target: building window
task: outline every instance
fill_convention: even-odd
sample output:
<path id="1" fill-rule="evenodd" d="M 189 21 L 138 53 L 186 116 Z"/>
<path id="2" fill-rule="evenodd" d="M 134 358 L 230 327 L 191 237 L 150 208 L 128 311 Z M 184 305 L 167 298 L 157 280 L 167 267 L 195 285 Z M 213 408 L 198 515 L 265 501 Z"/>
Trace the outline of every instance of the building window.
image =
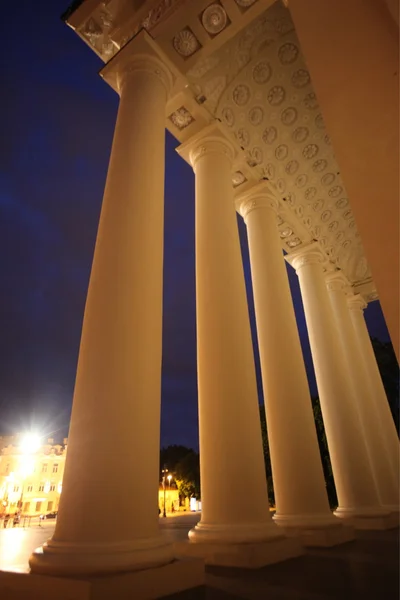
<path id="1" fill-rule="evenodd" d="M 32 492 L 33 490 L 33 485 L 28 485 L 27 488 L 27 492 Z"/>
<path id="2" fill-rule="evenodd" d="M 49 501 L 47 505 L 47 511 L 51 511 L 53 508 L 53 501 Z"/>
<path id="3" fill-rule="evenodd" d="M 53 473 L 57 473 L 58 471 L 58 464 L 54 464 L 53 467 Z"/>
<path id="4" fill-rule="evenodd" d="M 36 505 L 35 512 L 39 512 L 41 511 L 41 507 L 42 503 L 43 502 L 39 501 L 35 503 L 37 504 Z"/>
<path id="5" fill-rule="evenodd" d="M 47 467 L 48 467 L 47 463 L 46 463 L 42 465 L 42 473 L 46 473 L 47 471 Z"/>
<path id="6" fill-rule="evenodd" d="M 55 484 L 51 484 L 50 487 L 49 491 L 52 492 L 54 492 L 56 490 L 56 486 Z"/>
<path id="7" fill-rule="evenodd" d="M 23 511 L 26 512 L 24 513 L 29 512 L 30 504 L 30 502 L 25 502 L 24 504 Z"/>
<path id="8" fill-rule="evenodd" d="M 45 484 L 43 483 L 42 482 L 39 486 L 39 487 L 38 491 L 41 492 L 45 491 L 44 490 Z"/>
<path id="9" fill-rule="evenodd" d="M 19 490 L 19 486 L 18 485 L 14 485 L 13 491 L 16 492 L 20 491 Z"/>

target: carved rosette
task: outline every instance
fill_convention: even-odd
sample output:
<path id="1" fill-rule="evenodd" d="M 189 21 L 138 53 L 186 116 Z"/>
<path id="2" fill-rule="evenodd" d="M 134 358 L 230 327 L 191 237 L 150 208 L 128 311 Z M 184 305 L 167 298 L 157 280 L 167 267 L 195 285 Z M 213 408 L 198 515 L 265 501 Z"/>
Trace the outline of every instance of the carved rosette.
<path id="1" fill-rule="evenodd" d="M 172 42 L 174 48 L 178 54 L 185 58 L 192 56 L 194 54 L 200 49 L 201 45 L 199 41 L 193 32 L 188 26 L 175 35 Z"/>
<path id="2" fill-rule="evenodd" d="M 228 18 L 225 10 L 221 4 L 215 3 L 208 6 L 204 11 L 201 18 L 202 24 L 205 29 L 210 35 L 214 36 L 221 32 L 227 26 L 228 22 Z"/>

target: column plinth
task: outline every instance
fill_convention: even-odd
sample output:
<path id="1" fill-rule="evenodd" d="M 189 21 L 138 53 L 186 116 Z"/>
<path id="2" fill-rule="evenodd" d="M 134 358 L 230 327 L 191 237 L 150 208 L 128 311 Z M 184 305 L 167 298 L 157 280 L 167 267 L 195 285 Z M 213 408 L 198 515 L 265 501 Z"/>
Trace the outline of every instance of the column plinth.
<path id="1" fill-rule="evenodd" d="M 233 149 L 215 126 L 200 138 L 188 142 L 180 148 L 180 153 L 189 157 L 196 175 L 196 287 L 200 457 L 202 492 L 202 514 L 200 523 L 189 533 L 189 553 L 205 556 L 207 562 L 244 566 L 252 554 L 259 555 L 262 565 L 299 554 L 300 548 L 284 538 L 282 532 L 272 520 L 269 509 L 262 444 L 254 361 L 245 285 L 231 178 Z"/>
<path id="2" fill-rule="evenodd" d="M 134 56 L 117 78 L 121 96 L 103 201 L 85 310 L 76 379 L 66 464 L 57 522 L 53 537 L 30 558 L 32 572 L 59 575 L 90 575 L 139 570 L 166 564 L 173 560 L 172 546 L 160 535 L 157 505 L 159 476 L 160 410 L 162 333 L 162 299 L 165 112 L 169 74 L 149 51 L 148 56 Z M 118 518 L 108 518 L 107 514 L 118 501 Z M 139 40 L 142 50 L 144 35 Z"/>
<path id="3" fill-rule="evenodd" d="M 259 184 L 252 190 L 239 197 L 236 202 L 245 221 L 247 228 L 260 358 L 276 507 L 274 521 L 288 533 L 300 535 L 306 545 L 331 545 L 352 539 L 352 535 L 331 512 L 328 501 L 307 379 L 278 228 L 275 209 L 276 201 L 265 184 Z M 336 531 L 331 535 L 332 527 Z"/>
<path id="4" fill-rule="evenodd" d="M 322 264 L 323 256 L 317 245 L 313 245 L 292 254 L 288 258 L 298 273 L 321 407 L 339 503 L 335 515 L 347 520 L 357 528 L 386 528 L 389 514 L 380 504 L 355 403 L 336 329 L 325 282 Z"/>

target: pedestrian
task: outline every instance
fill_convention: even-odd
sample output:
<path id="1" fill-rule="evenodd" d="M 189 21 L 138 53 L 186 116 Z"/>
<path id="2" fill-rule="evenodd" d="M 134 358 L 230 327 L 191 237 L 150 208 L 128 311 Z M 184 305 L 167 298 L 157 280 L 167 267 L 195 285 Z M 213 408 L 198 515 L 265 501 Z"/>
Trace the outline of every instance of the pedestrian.
<path id="1" fill-rule="evenodd" d="M 7 528 L 8 522 L 10 518 L 10 515 L 8 514 L 6 514 L 4 518 L 4 528 Z"/>

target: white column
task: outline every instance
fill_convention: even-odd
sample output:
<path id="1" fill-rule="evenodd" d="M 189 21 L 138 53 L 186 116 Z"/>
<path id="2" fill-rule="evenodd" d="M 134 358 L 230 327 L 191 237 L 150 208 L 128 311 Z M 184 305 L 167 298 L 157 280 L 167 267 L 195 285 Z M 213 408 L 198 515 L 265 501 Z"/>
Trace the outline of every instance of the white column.
<path id="1" fill-rule="evenodd" d="M 197 341 L 200 451 L 202 497 L 202 510 L 201 521 L 189 534 L 191 545 L 214 544 L 241 544 L 243 549 L 252 542 L 268 542 L 269 552 L 273 551 L 275 541 L 283 538 L 282 532 L 272 520 L 269 510 L 251 333 L 237 222 L 233 198 L 232 171 L 233 148 L 216 127 L 210 127 L 202 136 L 187 143 L 179 152 L 188 154 L 196 175 L 196 273 Z"/>
<path id="2" fill-rule="evenodd" d="M 398 510 L 398 491 L 391 463 L 387 454 L 384 433 L 379 425 L 379 412 L 376 408 L 371 387 L 368 381 L 368 376 L 352 322 L 346 299 L 345 288 L 349 285 L 341 273 L 334 273 L 327 276 L 327 288 L 340 340 L 341 348 L 356 403 L 357 410 L 364 435 L 369 458 L 377 489 L 380 502 L 387 509 L 393 511 Z"/>
<path id="3" fill-rule="evenodd" d="M 381 507 L 368 458 L 367 451 L 343 355 L 325 282 L 322 264 L 323 256 L 317 245 L 313 244 L 290 255 L 289 259 L 297 272 L 299 279 L 321 406 L 339 504 L 336 515 L 343 518 L 348 518 L 356 527 L 369 528 L 385 527 L 384 518 L 390 514 Z"/>
<path id="4" fill-rule="evenodd" d="M 159 476 L 160 410 L 162 332 L 163 208 L 164 196 L 165 110 L 170 77 L 160 60 L 150 55 L 131 56 L 124 70 L 116 73 L 121 95 L 84 316 L 63 487 L 55 533 L 46 545 L 31 556 L 30 565 L 34 572 L 64 575 L 78 575 L 137 570 L 168 563 L 173 558 L 171 547 L 160 534 L 157 504 Z"/>
<path id="5" fill-rule="evenodd" d="M 355 332 L 359 350 L 362 359 L 368 387 L 371 393 L 375 408 L 375 425 L 379 427 L 384 441 L 384 449 L 391 464 L 392 472 L 395 479 L 397 494 L 399 493 L 399 439 L 387 399 L 369 334 L 364 317 L 363 312 L 367 305 L 360 295 L 349 296 L 347 300 L 350 311 L 350 316 Z"/>
<path id="6" fill-rule="evenodd" d="M 382 308 L 398 360 L 400 324 L 399 319 L 400 264 L 399 243 L 399 136 L 399 55 L 398 0 L 289 0 L 289 8 L 313 85 L 342 175 L 373 278 L 379 292 Z M 383 194 L 381 182 L 385 182 Z"/>
<path id="7" fill-rule="evenodd" d="M 349 540 L 348 533 L 342 536 L 330 528 L 342 529 L 342 523 L 332 515 L 328 501 L 308 384 L 277 223 L 275 210 L 276 202 L 264 183 L 240 196 L 237 202 L 247 227 L 261 367 L 276 506 L 275 523 L 291 530 L 304 534 L 305 543 L 317 545 Z"/>

